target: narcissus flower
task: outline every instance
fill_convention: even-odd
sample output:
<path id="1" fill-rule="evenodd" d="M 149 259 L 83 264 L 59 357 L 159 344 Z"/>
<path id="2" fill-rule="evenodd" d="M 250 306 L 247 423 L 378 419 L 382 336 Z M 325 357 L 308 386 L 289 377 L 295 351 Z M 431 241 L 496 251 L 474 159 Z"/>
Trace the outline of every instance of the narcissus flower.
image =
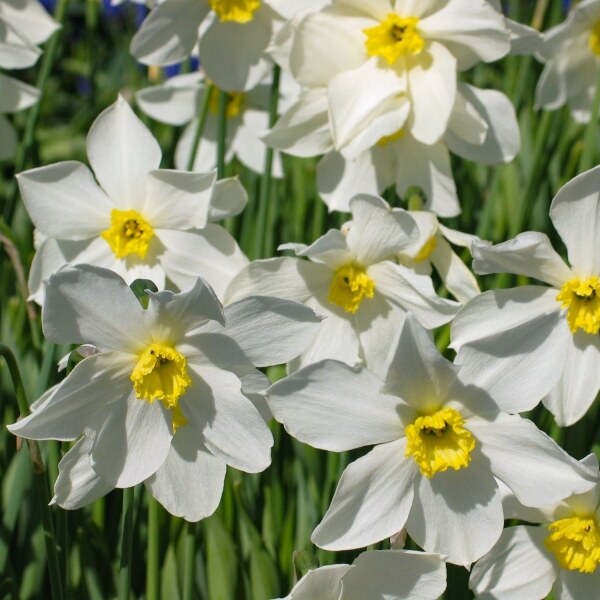
<path id="1" fill-rule="evenodd" d="M 579 122 L 587 122 L 591 119 L 592 106 L 598 78 L 597 73 L 600 66 L 600 0 L 584 0 L 573 5 L 565 22 L 552 28 L 543 34 L 543 42 L 537 56 L 546 65 L 536 88 L 536 107 L 553 110 L 567 104 L 574 119 Z"/>
<path id="2" fill-rule="evenodd" d="M 190 287 L 198 275 L 204 276 L 220 295 L 233 277 L 248 262 L 232 237 L 221 227 L 210 222 L 241 211 L 246 203 L 246 194 L 238 181 L 229 179 L 215 183 L 216 173 L 194 173 L 160 169 L 161 151 L 158 143 L 122 98 L 96 118 L 87 138 L 88 157 L 98 184 L 88 168 L 82 163 L 70 161 L 26 171 L 17 176 L 25 205 L 36 228 L 38 246 L 29 277 L 29 287 L 33 300 L 43 302 L 43 281 L 65 264 L 87 263 L 109 268 L 123 276 L 129 283 L 138 278 L 150 279 L 162 290 L 166 284 L 182 289 Z"/>
<path id="3" fill-rule="evenodd" d="M 450 321 L 458 309 L 458 303 L 437 297 L 430 277 L 418 274 L 397 262 L 395 256 L 412 247 L 419 237 L 415 222 L 405 210 L 392 210 L 382 198 L 364 195 L 355 197 L 350 203 L 352 222 L 341 230 L 331 230 L 308 247 L 300 244 L 286 244 L 280 248 L 294 250 L 299 258 L 286 257 L 255 261 L 242 270 L 231 283 L 226 294 L 227 302 L 258 293 L 295 300 L 306 304 L 325 317 L 313 344 L 292 364 L 293 369 L 325 358 L 335 358 L 351 365 L 363 362 L 376 371 L 381 368 L 396 329 L 408 311 L 412 311 L 425 327 L 432 329 Z"/>
<path id="4" fill-rule="evenodd" d="M 535 285 L 486 292 L 468 302 L 455 319 L 452 326 L 452 345 L 458 352 L 456 363 L 465 365 L 463 372 L 465 378 L 482 387 L 508 412 L 519 412 L 531 409 L 541 400 L 552 413 L 560 426 L 568 426 L 582 418 L 594 400 L 600 387 L 600 169 L 595 168 L 576 177 L 562 188 L 552 202 L 549 215 L 568 251 L 569 267 L 554 250 L 547 236 L 540 233 L 526 232 L 507 242 L 492 246 L 473 245 L 474 271 L 481 274 L 507 272 L 525 276 L 547 283 L 550 287 Z"/>
<path id="5" fill-rule="evenodd" d="M 505 529 L 494 548 L 473 567 L 470 578 L 470 586 L 478 597 L 502 600 L 543 600 L 553 589 L 553 597 L 557 600 L 586 600 L 596 597 L 600 588 L 600 487 L 598 481 L 598 463 L 594 454 L 581 461 L 596 477 L 596 486 L 588 492 L 572 496 L 554 505 L 535 510 L 520 506 L 514 498 L 510 498 L 506 518 L 525 520 L 530 523 L 540 523 L 542 526 L 522 525 Z"/>
<path id="6" fill-rule="evenodd" d="M 49 16 L 38 0 L 3 0 L 0 4 L 0 68 L 9 70 L 26 68 L 35 65 L 42 51 L 36 46 L 48 39 L 60 26 Z M 16 145 L 16 135 L 11 123 L 2 115 L 26 109 L 36 103 L 39 97 L 39 90 L 16 79 L 0 74 L 0 160 L 12 158 Z"/>
<path id="7" fill-rule="evenodd" d="M 325 566 L 308 572 L 294 587 L 288 596 L 280 600 L 355 600 L 362 600 L 374 598 L 384 598 L 388 600 L 434 600 L 444 593 L 446 585 L 446 573 L 444 561 L 439 555 L 426 553 L 396 550 L 363 552 L 351 565 L 340 564 Z"/>
<path id="8" fill-rule="evenodd" d="M 144 481 L 154 496 L 173 513 L 194 521 L 213 513 L 220 499 L 226 464 L 247 472 L 260 472 L 270 464 L 271 432 L 249 395 L 265 387 L 264 377 L 254 368 L 292 358 L 308 342 L 318 321 L 313 313 L 299 304 L 266 298 L 249 298 L 224 310 L 209 286 L 200 278 L 188 292 L 177 294 L 170 292 L 148 293 L 149 305 L 145 311 L 123 279 L 110 270 L 85 265 L 64 268 L 49 280 L 42 316 L 45 336 L 56 342 L 92 343 L 98 352 L 78 363 L 71 373 L 38 404 L 31 415 L 9 427 L 17 435 L 33 439 L 74 440 L 83 435 L 61 462 L 61 474 L 56 485 L 56 502 L 70 509 L 80 506 L 116 487 L 129 487 Z"/>
<path id="9" fill-rule="evenodd" d="M 328 511 L 311 536 L 315 545 L 330 550 L 360 548 L 392 536 L 403 528 L 422 549 L 446 555 L 449 562 L 467 566 L 490 550 L 501 534 L 504 519 L 498 480 L 507 485 L 521 502 L 528 506 L 540 506 L 589 489 L 595 484 L 590 474 L 529 421 L 502 412 L 483 390 L 462 383 L 460 370 L 439 354 L 427 332 L 409 314 L 401 328 L 386 360 L 384 382 L 366 369 L 359 370 L 329 359 L 309 366 L 272 385 L 266 397 L 274 416 L 294 438 L 317 448 L 339 452 L 374 445 L 372 450 L 348 466 L 344 471 Z"/>

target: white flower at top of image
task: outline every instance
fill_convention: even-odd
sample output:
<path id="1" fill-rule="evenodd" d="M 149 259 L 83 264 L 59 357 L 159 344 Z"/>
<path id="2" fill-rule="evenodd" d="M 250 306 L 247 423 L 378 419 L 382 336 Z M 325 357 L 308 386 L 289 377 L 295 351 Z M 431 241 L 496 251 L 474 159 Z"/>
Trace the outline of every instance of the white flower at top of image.
<path id="1" fill-rule="evenodd" d="M 187 125 L 177 145 L 175 156 L 176 168 L 187 169 L 198 125 L 199 110 L 209 89 L 205 76 L 201 72 L 172 77 L 162 84 L 141 90 L 136 93 L 137 103 L 144 112 L 156 120 L 178 126 Z M 267 128 L 269 120 L 268 111 L 271 83 L 263 82 L 247 92 L 228 92 L 227 119 L 226 162 L 231 161 L 235 156 L 245 166 L 254 171 L 260 173 L 264 171 L 265 145 L 258 137 Z M 193 170 L 205 171 L 216 167 L 217 154 L 219 89 L 213 88 L 209 102 L 209 108 L 203 132 L 194 161 Z M 275 152 L 272 173 L 274 177 L 283 177 L 283 171 L 280 155 Z"/>
<path id="2" fill-rule="evenodd" d="M 568 250 L 568 265 L 556 252 L 545 234 L 533 232 L 522 233 L 512 240 L 493 246 L 485 246 L 475 243 L 471 249 L 474 257 L 473 268 L 477 274 L 511 273 L 532 278 L 548 285 L 533 284 L 510 289 L 487 291 L 467 303 L 452 323 L 452 347 L 457 350 L 456 363 L 465 365 L 464 376 L 487 391 L 508 412 L 530 411 L 541 399 L 560 426 L 569 426 L 583 417 L 595 399 L 600 388 L 600 166 L 575 177 L 559 191 L 550 206 L 550 218 Z"/>
<path id="3" fill-rule="evenodd" d="M 42 51 L 37 46 L 47 40 L 59 27 L 37 0 L 1 0 L 0 5 L 0 69 L 10 70 L 30 67 L 36 63 Z M 39 97 L 39 90 L 16 79 L 0 74 L 0 160 L 9 159 L 14 155 L 17 142 L 16 135 L 13 127 L 3 115 L 26 109 L 36 103 Z"/>
<path id="4" fill-rule="evenodd" d="M 390 346 L 382 380 L 367 369 L 356 369 L 337 361 L 326 360 L 308 366 L 269 387 L 266 399 L 274 416 L 294 438 L 317 448 L 340 453 L 371 445 L 375 447 L 344 470 L 327 513 L 312 534 L 312 541 L 319 547 L 334 551 L 365 547 L 391 537 L 404 528 L 413 541 L 426 551 L 447 555 L 448 562 L 467 566 L 490 550 L 502 532 L 504 517 L 498 480 L 503 482 L 525 506 L 541 506 L 590 489 L 596 480 L 529 420 L 502 412 L 483 389 L 463 384 L 460 369 L 440 355 L 426 330 L 409 314 Z"/>
<path id="5" fill-rule="evenodd" d="M 148 294 L 148 306 L 145 310 L 122 278 L 107 269 L 84 265 L 64 268 L 48 280 L 42 316 L 44 335 L 58 343 L 92 344 L 97 351 L 80 362 L 63 381 L 36 403 L 32 414 L 8 428 L 17 435 L 31 439 L 75 440 L 84 434 L 61 461 L 54 502 L 69 509 L 81 506 L 117 487 L 128 487 L 144 482 L 154 496 L 172 513 L 196 521 L 214 512 L 221 496 L 226 465 L 248 472 L 260 472 L 269 465 L 272 436 L 259 403 L 253 397 L 269 384 L 255 366 L 268 366 L 297 355 L 314 334 L 319 321 L 312 311 L 296 303 L 255 296 L 224 309 L 209 286 L 199 278 L 190 290 L 177 294 L 166 291 Z"/>
<path id="6" fill-rule="evenodd" d="M 579 122 L 584 123 L 590 120 L 592 107 L 600 65 L 600 0 L 584 0 L 573 4 L 565 22 L 554 27 L 544 33 L 542 46 L 536 55 L 545 65 L 536 90 L 536 107 L 553 110 L 568 105 L 573 118 Z"/>
<path id="7" fill-rule="evenodd" d="M 460 305 L 456 302 L 438 297 L 429 276 L 419 274 L 396 262 L 396 256 L 414 245 L 420 232 L 410 214 L 400 209 L 393 211 L 381 197 L 358 195 L 350 201 L 352 223 L 341 230 L 331 230 L 309 246 L 301 244 L 284 244 L 280 249 L 293 250 L 298 257 L 284 257 L 253 261 L 232 280 L 225 297 L 227 303 L 253 294 L 264 294 L 302 302 L 325 317 L 313 344 L 289 367 L 293 369 L 327 358 L 334 358 L 351 365 L 363 363 L 376 372 L 381 369 L 396 330 L 409 310 L 428 330 L 438 327 L 452 320 Z"/>
<path id="8" fill-rule="evenodd" d="M 123 99 L 117 102 L 102 113 L 93 124 L 87 137 L 87 152 L 94 174 L 82 163 L 69 161 L 30 170 L 17 175 L 23 200 L 36 229 L 38 245 L 29 276 L 31 298 L 41 304 L 43 300 L 43 281 L 65 264 L 88 263 L 112 269 L 130 282 L 138 278 L 150 279 L 162 290 L 167 283 L 181 290 L 191 286 L 198 275 L 204 276 L 221 296 L 230 280 L 248 261 L 226 229 L 211 222 L 241 212 L 246 202 L 245 192 L 237 180 L 215 181 L 216 173 L 194 173 L 160 169 L 161 151 L 156 140 Z"/>
<path id="9" fill-rule="evenodd" d="M 266 51 L 276 32 L 284 23 L 286 18 L 279 10 L 287 14 L 302 9 L 304 4 L 320 4 L 320 0 L 307 0 L 284 3 L 280 0 L 166 0 L 153 9 L 132 40 L 131 52 L 141 62 L 148 65 L 168 65 L 180 62 L 192 54 L 196 45 L 206 74 L 218 87 L 228 91 L 248 91 L 262 81 L 272 66 L 272 62 Z"/>
<path id="10" fill-rule="evenodd" d="M 330 93 L 326 87 L 317 87 L 303 92 L 298 99 L 263 138 L 270 146 L 296 156 L 311 156 L 326 154 L 317 166 L 317 190 L 331 210 L 348 211 L 348 198 L 357 193 L 379 194 L 392 185 L 402 197 L 411 186 L 419 186 L 424 191 L 426 208 L 444 217 L 454 216 L 460 213 L 460 205 L 451 169 L 450 152 L 469 160 L 483 164 L 494 164 L 511 161 L 520 148 L 520 134 L 514 108 L 506 95 L 494 90 L 483 90 L 464 83 L 458 83 L 455 101 L 444 134 L 432 143 L 423 143 L 412 134 L 409 127 L 402 127 L 392 134 L 374 138 L 360 133 L 348 148 L 337 149 L 336 132 L 329 103 Z"/>
<path id="11" fill-rule="evenodd" d="M 310 571 L 302 577 L 287 596 L 281 600 L 369 600 L 379 598 L 387 600 L 435 600 L 442 595 L 446 587 L 446 572 L 444 560 L 438 555 L 429 553 L 397 550 L 367 551 L 358 556 L 351 565 L 340 564 L 324 566 Z"/>
<path id="12" fill-rule="evenodd" d="M 598 479 L 598 460 L 593 454 L 581 461 L 594 475 L 597 485 L 590 491 L 572 496 L 559 503 L 536 510 L 521 506 L 509 493 L 504 500 L 506 517 L 540 525 L 519 525 L 505 529 L 493 549 L 475 564 L 471 572 L 469 585 L 478 598 L 492 598 L 496 600 L 542 600 L 552 591 L 554 600 L 589 600 L 597 597 L 600 586 L 600 487 Z"/>

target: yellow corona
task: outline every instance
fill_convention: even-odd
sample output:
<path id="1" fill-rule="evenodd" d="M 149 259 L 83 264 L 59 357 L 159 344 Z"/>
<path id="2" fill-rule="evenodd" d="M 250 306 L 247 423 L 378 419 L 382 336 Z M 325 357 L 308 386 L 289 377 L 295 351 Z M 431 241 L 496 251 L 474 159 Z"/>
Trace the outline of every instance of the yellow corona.
<path id="1" fill-rule="evenodd" d="M 566 318 L 571 331 L 574 333 L 581 329 L 590 334 L 597 334 L 600 329 L 600 278 L 596 276 L 592 276 L 584 279 L 575 278 L 564 284 L 557 296 L 557 300 L 562 303 L 560 307 L 567 310 Z"/>
<path id="2" fill-rule="evenodd" d="M 154 230 L 146 220 L 135 210 L 128 210 L 124 211 L 116 209 L 111 210 L 111 224 L 110 228 L 101 233 L 101 237 L 106 240 L 117 258 L 124 258 L 132 254 L 136 254 L 139 258 L 144 259 L 148 251 L 150 242 L 154 236 Z"/>
<path id="3" fill-rule="evenodd" d="M 365 44 L 368 56 L 379 56 L 384 58 L 389 65 L 393 65 L 400 57 L 406 54 L 417 55 L 423 50 L 425 43 L 418 30 L 419 19 L 415 17 L 408 17 L 404 18 L 391 12 L 379 25 L 362 30 L 367 37 Z"/>
<path id="4" fill-rule="evenodd" d="M 375 285 L 362 266 L 355 264 L 349 264 L 341 267 L 335 271 L 329 290 L 328 301 L 342 308 L 347 312 L 353 314 L 358 310 L 364 298 L 373 298 L 375 289 Z"/>
<path id="5" fill-rule="evenodd" d="M 598 523 L 593 515 L 581 517 L 575 516 L 556 521 L 547 526 L 551 533 L 544 541 L 546 548 L 555 555 L 559 563 L 564 569 L 586 573 L 594 573 L 600 561 L 600 540 Z"/>
<path id="6" fill-rule="evenodd" d="M 261 0 L 207 0 L 210 6 L 222 22 L 234 22 L 243 24 L 249 22 L 254 18 L 254 14 L 261 4 Z"/>

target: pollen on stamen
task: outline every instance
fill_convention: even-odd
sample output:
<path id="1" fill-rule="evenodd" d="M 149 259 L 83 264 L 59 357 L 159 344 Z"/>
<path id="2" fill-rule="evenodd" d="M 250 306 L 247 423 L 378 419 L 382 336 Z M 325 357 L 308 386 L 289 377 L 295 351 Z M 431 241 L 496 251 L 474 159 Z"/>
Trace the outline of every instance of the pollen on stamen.
<path id="1" fill-rule="evenodd" d="M 149 248 L 150 242 L 154 236 L 154 231 L 151 225 L 143 218 L 141 214 L 134 210 L 125 210 L 113 209 L 111 212 L 111 225 L 108 229 L 101 233 L 101 237 L 108 243 L 117 258 L 124 258 L 132 254 L 136 254 L 139 258 L 144 259 L 146 256 Z"/>
<path id="2" fill-rule="evenodd" d="M 339 268 L 334 274 L 329 290 L 328 301 L 342 308 L 347 312 L 353 314 L 357 311 L 365 298 L 373 298 L 375 289 L 375 285 L 362 266 L 355 264 L 348 264 Z"/>
<path id="3" fill-rule="evenodd" d="M 575 278 L 570 280 L 564 284 L 556 298 L 561 304 L 561 308 L 566 309 L 566 314 L 567 322 L 572 332 L 574 333 L 581 329 L 587 333 L 596 334 L 600 331 L 600 279 L 597 275 L 583 279 Z"/>
<path id="4" fill-rule="evenodd" d="M 546 548 L 553 553 L 562 568 L 572 571 L 578 571 L 582 573 L 594 573 L 600 561 L 600 531 L 598 523 L 593 515 L 588 516 L 575 516 L 559 520 L 550 524 L 548 528 L 551 533 L 544 541 Z"/>
<path id="5" fill-rule="evenodd" d="M 401 17 L 394 13 L 389 13 L 384 21 L 378 25 L 370 28 L 364 29 L 363 32 L 367 37 L 365 44 L 368 56 L 379 56 L 384 58 L 392 66 L 403 55 L 407 54 L 418 55 L 423 49 L 426 43 L 417 28 L 419 21 L 419 17 Z"/>
<path id="6" fill-rule="evenodd" d="M 411 424 L 405 428 L 407 440 L 406 457 L 412 457 L 423 475 L 429 478 L 450 468 L 457 470 L 468 467 L 471 460 L 471 454 L 477 442 L 469 430 L 464 427 L 464 420 L 457 410 L 450 408 L 444 408 L 432 414 L 419 417 Z"/>
<path id="7" fill-rule="evenodd" d="M 261 0 L 208 0 L 209 5 L 217 15 L 221 22 L 226 22 L 228 21 L 243 24 L 249 22 L 254 18 L 254 14 L 261 4 Z"/>

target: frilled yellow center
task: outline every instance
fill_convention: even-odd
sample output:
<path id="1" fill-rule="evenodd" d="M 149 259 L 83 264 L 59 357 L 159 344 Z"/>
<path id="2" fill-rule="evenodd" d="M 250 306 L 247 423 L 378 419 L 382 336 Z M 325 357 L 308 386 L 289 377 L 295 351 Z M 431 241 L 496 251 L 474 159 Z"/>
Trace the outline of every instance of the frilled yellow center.
<path id="1" fill-rule="evenodd" d="M 106 240 L 117 258 L 124 258 L 131 254 L 137 254 L 141 259 L 145 259 L 150 242 L 154 236 L 154 231 L 150 224 L 135 210 L 129 210 L 123 211 L 115 208 L 111 212 L 111 225 L 108 229 L 101 233 L 101 237 Z"/>
<path id="2" fill-rule="evenodd" d="M 590 34 L 589 41 L 589 46 L 593 53 L 600 57 L 600 21 L 596 21 L 594 24 Z"/>
<path id="3" fill-rule="evenodd" d="M 400 128 L 398 131 L 390 135 L 381 137 L 376 144 L 380 146 L 385 146 L 390 143 L 398 140 L 402 138 L 405 134 L 404 128 Z"/>
<path id="4" fill-rule="evenodd" d="M 475 438 L 464 426 L 464 421 L 459 412 L 451 408 L 444 408 L 431 415 L 418 417 L 413 424 L 408 425 L 405 429 L 407 440 L 406 457 L 412 456 L 422 474 L 429 478 L 433 477 L 436 473 L 446 471 L 449 467 L 458 470 L 468 466 L 471 459 L 471 453 L 476 446 Z"/>
<path id="5" fill-rule="evenodd" d="M 222 22 L 231 21 L 239 23 L 246 23 L 252 20 L 255 12 L 261 6 L 261 0 L 207 0 L 210 6 Z"/>
<path id="6" fill-rule="evenodd" d="M 375 289 L 375 285 L 362 266 L 355 264 L 346 264 L 335 271 L 329 290 L 328 301 L 343 308 L 346 312 L 354 314 L 360 306 L 364 298 L 373 298 Z"/>
<path id="7" fill-rule="evenodd" d="M 567 321 L 572 332 L 582 329 L 586 332 L 592 334 L 596 334 L 600 329 L 600 278 L 595 276 L 584 279 L 574 278 L 563 285 L 556 299 L 561 303 L 561 308 L 567 309 Z"/>
<path id="8" fill-rule="evenodd" d="M 414 258 L 415 262 L 422 262 L 428 259 L 431 255 L 437 246 L 437 237 L 434 235 L 428 239 Z"/>
<path id="9" fill-rule="evenodd" d="M 180 398 L 192 383 L 187 370 L 187 361 L 185 357 L 171 346 L 163 343 L 153 343 L 142 352 L 130 376 L 137 398 L 152 403 L 156 400 L 160 400 L 166 408 L 172 410 L 173 424 L 174 431 L 178 427 L 184 425 L 187 421 L 178 404 Z"/>
<path id="10" fill-rule="evenodd" d="M 546 548 L 555 555 L 561 567 L 573 571 L 577 570 L 583 573 L 594 573 L 600 561 L 600 533 L 598 523 L 593 516 L 583 517 L 574 516 L 556 521 L 550 524 L 547 528 L 552 532 L 544 541 Z"/>
<path id="11" fill-rule="evenodd" d="M 379 25 L 362 30 L 367 37 L 365 43 L 368 56 L 381 56 L 387 61 L 389 65 L 393 65 L 402 55 L 409 54 L 417 55 L 423 50 L 425 43 L 417 28 L 419 17 L 402 17 L 391 12 Z"/>
<path id="12" fill-rule="evenodd" d="M 239 116 L 243 108 L 243 105 L 245 101 L 246 94 L 242 92 L 226 92 L 227 99 L 226 118 L 229 119 L 233 119 Z M 218 115 L 219 111 L 219 90 L 215 88 L 209 100 L 209 111 L 214 115 Z"/>

